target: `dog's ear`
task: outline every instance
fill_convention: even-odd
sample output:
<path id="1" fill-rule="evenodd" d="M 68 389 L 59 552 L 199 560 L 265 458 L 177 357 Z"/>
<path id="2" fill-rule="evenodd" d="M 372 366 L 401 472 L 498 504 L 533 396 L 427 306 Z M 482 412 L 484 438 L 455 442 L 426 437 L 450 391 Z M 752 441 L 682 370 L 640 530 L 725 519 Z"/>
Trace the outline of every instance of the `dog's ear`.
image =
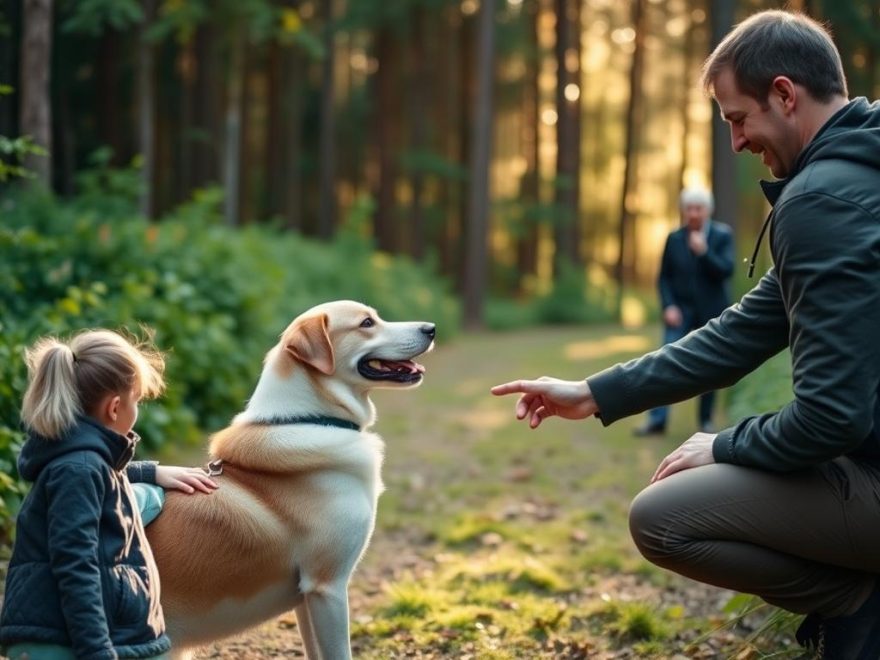
<path id="1" fill-rule="evenodd" d="M 306 364 L 327 375 L 332 375 L 335 370 L 335 361 L 333 347 L 330 341 L 328 330 L 328 318 L 327 313 L 315 316 L 309 317 L 294 325 L 285 338 L 285 349 L 297 360 Z"/>

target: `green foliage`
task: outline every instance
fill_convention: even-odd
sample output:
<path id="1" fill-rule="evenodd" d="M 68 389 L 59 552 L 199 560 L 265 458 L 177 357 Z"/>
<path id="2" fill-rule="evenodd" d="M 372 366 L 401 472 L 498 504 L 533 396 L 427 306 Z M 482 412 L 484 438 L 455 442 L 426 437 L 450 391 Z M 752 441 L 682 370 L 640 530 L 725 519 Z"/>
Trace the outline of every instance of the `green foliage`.
<path id="1" fill-rule="evenodd" d="M 76 2 L 65 3 L 70 13 L 62 23 L 62 29 L 66 31 L 82 33 L 97 37 L 107 28 L 118 30 L 123 30 L 142 21 L 143 13 L 139 0 L 76 0 Z"/>
<path id="2" fill-rule="evenodd" d="M 633 641 L 643 641 L 660 640 L 668 637 L 668 629 L 662 613 L 658 612 L 656 608 L 644 603 L 634 602 L 630 603 L 614 603 L 610 608 L 611 621 L 606 626 L 607 630 L 622 640 Z"/>
<path id="3" fill-rule="evenodd" d="M 0 135 L 0 182 L 5 182 L 14 178 L 31 178 L 33 174 L 18 163 L 28 154 L 44 156 L 46 151 L 34 142 L 30 136 L 24 136 L 16 138 L 10 138 Z"/>
<path id="4" fill-rule="evenodd" d="M 550 293 L 538 299 L 537 306 L 537 315 L 540 322 L 552 324 L 567 324 L 609 321 L 614 319 L 612 296 L 605 295 L 603 291 L 594 287 L 587 288 L 586 279 L 582 271 L 569 264 L 563 263 Z"/>
<path id="5" fill-rule="evenodd" d="M 745 377 L 731 389 L 728 408 L 728 417 L 733 422 L 748 416 L 777 410 L 793 399 L 790 357 L 790 352 L 786 350 L 769 360 L 757 370 Z"/>
<path id="6" fill-rule="evenodd" d="M 168 391 L 161 400 L 145 404 L 137 427 L 149 449 L 199 439 L 203 431 L 219 428 L 241 409 L 257 380 L 264 355 L 290 320 L 313 305 L 330 299 L 353 298 L 374 306 L 389 320 L 432 320 L 447 338 L 460 322 L 457 304 L 427 266 L 376 253 L 363 237 L 363 216 L 370 208 L 369 200 L 360 201 L 335 243 L 321 243 L 254 224 L 240 231 L 223 226 L 220 216 L 221 193 L 206 189 L 161 222 L 153 224 L 135 216 L 136 174 L 111 170 L 100 164 L 80 177 L 82 197 L 63 203 L 38 190 L 19 190 L 4 200 L 4 225 L 0 230 L 0 306 L 4 311 L 0 340 L 0 471 L 14 476 L 12 465 L 22 437 L 18 429 L 18 409 L 27 379 L 22 357 L 24 347 L 43 334 L 66 336 L 87 327 L 125 328 L 137 334 L 142 325 L 154 328 L 156 345 L 167 352 Z M 23 487 L 13 477 L 0 482 L 0 546 L 8 537 L 8 523 Z"/>

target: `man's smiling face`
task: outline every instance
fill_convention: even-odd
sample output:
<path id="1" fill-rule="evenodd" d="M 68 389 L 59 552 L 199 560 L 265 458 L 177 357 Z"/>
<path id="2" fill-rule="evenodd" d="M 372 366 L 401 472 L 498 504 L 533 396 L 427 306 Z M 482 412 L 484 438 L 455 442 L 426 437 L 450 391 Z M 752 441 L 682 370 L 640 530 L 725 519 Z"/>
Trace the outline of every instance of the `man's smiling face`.
<path id="1" fill-rule="evenodd" d="M 728 67 L 719 74 L 713 84 L 713 91 L 723 119 L 730 125 L 732 149 L 738 153 L 744 150 L 761 155 L 762 161 L 776 178 L 785 178 L 790 172 L 802 148 L 794 122 L 777 95 L 776 90 L 772 87 L 764 104 L 739 90 L 732 69 Z"/>

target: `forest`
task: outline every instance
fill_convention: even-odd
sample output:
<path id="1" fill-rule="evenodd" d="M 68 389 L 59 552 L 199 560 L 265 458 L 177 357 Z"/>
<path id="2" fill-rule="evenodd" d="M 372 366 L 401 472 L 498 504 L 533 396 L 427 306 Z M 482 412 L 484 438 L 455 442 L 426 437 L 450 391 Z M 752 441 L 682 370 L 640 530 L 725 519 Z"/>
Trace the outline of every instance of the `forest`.
<path id="1" fill-rule="evenodd" d="M 653 349 L 660 336 L 656 278 L 666 235 L 681 223 L 678 198 L 683 187 L 704 186 L 715 194 L 714 218 L 731 226 L 736 244 L 734 287 L 737 297 L 753 285 L 742 262 L 750 254 L 768 208 L 757 181 L 770 176 L 756 156 L 733 154 L 729 129 L 699 81 L 703 60 L 736 23 L 761 9 L 786 8 L 811 14 L 828 26 L 843 59 L 851 97 L 880 95 L 880 0 L 33 0 L 0 0 L 0 579 L 14 540 L 15 517 L 30 486 L 17 474 L 16 459 L 25 440 L 18 416 L 28 377 L 23 354 L 37 337 L 105 326 L 151 337 L 166 354 L 168 389 L 163 398 L 144 405 L 138 423 L 144 456 L 198 464 L 206 436 L 227 424 L 253 390 L 265 354 L 291 319 L 318 302 L 345 297 L 372 304 L 386 320 L 429 320 L 437 326 L 437 351 L 426 358 L 426 383 L 408 400 L 381 399 L 379 430 L 390 436 L 386 483 L 375 539 L 352 590 L 353 640 L 358 657 L 493 658 L 794 657 L 794 617 L 749 598 L 674 577 L 640 557 L 626 528 L 627 507 L 664 455 L 693 433 L 691 403 L 681 403 L 665 439 L 637 440 L 628 425 L 559 425 L 535 435 L 488 393 L 492 384 L 534 373 L 578 379 Z M 793 397 L 786 351 L 722 394 L 721 423 L 781 407 Z M 291 617 L 281 618 L 235 643 L 213 649 L 211 657 L 278 657 L 298 644 Z M 759 274 L 771 264 L 766 246 L 757 260 Z"/>
<path id="2" fill-rule="evenodd" d="M 29 138 L 41 154 L 23 154 L 36 178 L 64 198 L 78 195 L 80 172 L 93 167 L 134 170 L 138 208 L 143 217 L 158 221 L 201 191 L 221 189 L 223 221 L 231 227 L 258 223 L 329 241 L 356 209 L 368 209 L 362 230 L 379 251 L 432 262 L 462 299 L 467 324 L 483 324 L 487 298 L 522 300 L 548 292 L 570 268 L 614 315 L 626 314 L 626 291 L 650 288 L 665 233 L 678 223 L 677 195 L 682 184 L 710 185 L 716 196 L 716 217 L 734 226 L 741 241 L 748 244 L 764 209 L 755 181 L 762 173 L 758 163 L 734 160 L 726 130 L 697 81 L 701 63 L 711 47 L 738 20 L 756 10 L 782 4 L 755 0 L 495 0 L 386 0 L 379 2 L 332 0 L 5 0 L 2 5 L 0 129 L 7 163 L 16 159 Z M 852 96 L 877 93 L 880 2 L 801 1 L 786 4 L 828 21 L 843 55 Z"/>

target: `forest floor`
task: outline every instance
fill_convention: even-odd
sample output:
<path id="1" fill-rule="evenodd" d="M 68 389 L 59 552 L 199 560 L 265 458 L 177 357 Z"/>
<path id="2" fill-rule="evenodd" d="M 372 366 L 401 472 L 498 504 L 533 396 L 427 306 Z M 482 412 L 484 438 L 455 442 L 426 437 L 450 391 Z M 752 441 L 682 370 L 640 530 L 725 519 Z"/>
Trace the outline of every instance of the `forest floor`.
<path id="1" fill-rule="evenodd" d="M 694 406 L 690 402 L 673 407 L 669 434 L 662 438 L 634 438 L 630 432 L 643 418 L 633 418 L 605 428 L 596 420 L 573 422 L 553 419 L 534 432 L 513 418 L 514 397 L 494 398 L 488 392 L 490 385 L 520 377 L 580 378 L 652 348 L 660 337 L 657 328 L 630 330 L 607 326 L 461 335 L 422 359 L 428 370 L 422 387 L 411 391 L 380 391 L 373 396 L 380 415 L 375 430 L 386 439 L 385 492 L 381 497 L 375 534 L 350 588 L 353 656 L 367 660 L 402 658 L 508 659 L 736 658 L 797 658 L 789 627 L 757 635 L 773 612 L 764 606 L 745 616 L 741 613 L 756 602 L 686 580 L 652 566 L 639 555 L 628 534 L 627 511 L 630 500 L 644 486 L 661 458 L 694 431 Z M 258 659 L 304 655 L 292 612 L 241 635 L 200 649 L 195 658 Z"/>

